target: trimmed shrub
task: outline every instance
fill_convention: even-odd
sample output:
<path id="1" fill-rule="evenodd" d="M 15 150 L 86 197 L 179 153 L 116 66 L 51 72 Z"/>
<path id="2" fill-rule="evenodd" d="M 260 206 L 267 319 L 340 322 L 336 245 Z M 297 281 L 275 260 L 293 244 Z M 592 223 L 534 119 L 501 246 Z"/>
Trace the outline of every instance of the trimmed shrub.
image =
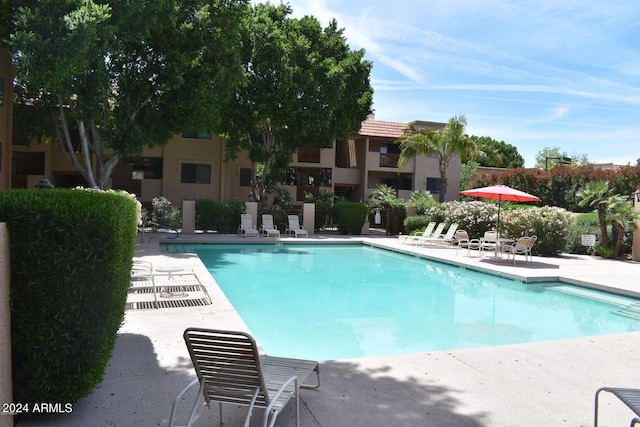
<path id="1" fill-rule="evenodd" d="M 133 198 L 117 193 L 58 189 L 52 190 L 29 189 L 0 192 L 0 221 L 6 222 L 11 236 L 11 298 L 14 401 L 26 403 L 55 402 L 74 403 L 91 392 L 101 381 L 123 319 L 135 246 L 138 208 Z"/>
<path id="2" fill-rule="evenodd" d="M 240 215 L 245 212 L 245 203 L 239 200 L 221 202 L 211 199 L 198 199 L 196 202 L 196 228 L 203 230 L 211 230 L 220 233 L 236 233 L 241 220 Z"/>
<path id="3" fill-rule="evenodd" d="M 338 230 L 343 234 L 351 233 L 355 235 L 360 235 L 367 216 L 368 210 L 367 206 L 365 204 L 354 202 L 348 202 L 337 202 L 334 206 Z"/>

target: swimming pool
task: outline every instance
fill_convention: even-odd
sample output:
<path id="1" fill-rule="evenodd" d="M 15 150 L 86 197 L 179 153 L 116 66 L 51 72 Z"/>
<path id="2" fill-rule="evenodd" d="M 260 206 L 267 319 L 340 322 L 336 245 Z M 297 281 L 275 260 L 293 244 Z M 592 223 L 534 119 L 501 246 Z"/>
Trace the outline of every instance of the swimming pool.
<path id="1" fill-rule="evenodd" d="M 361 244 L 241 244 L 182 244 L 180 250 L 197 254 L 259 342 L 269 354 L 323 360 L 400 354 L 551 340 L 640 330 L 640 319 L 623 315 L 626 306 L 638 310 L 638 300 L 567 285 L 561 282 L 529 284 Z"/>

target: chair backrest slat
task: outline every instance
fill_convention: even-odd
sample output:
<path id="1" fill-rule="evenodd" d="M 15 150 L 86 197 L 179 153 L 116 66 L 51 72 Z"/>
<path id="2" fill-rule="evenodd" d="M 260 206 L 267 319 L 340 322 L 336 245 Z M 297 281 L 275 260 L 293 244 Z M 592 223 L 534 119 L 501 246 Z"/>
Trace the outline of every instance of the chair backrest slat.
<path id="1" fill-rule="evenodd" d="M 241 404 L 249 404 L 256 390 L 258 390 L 258 398 L 255 405 L 263 407 L 269 404 L 269 398 L 260 363 L 259 353 L 254 338 L 245 333 L 192 328 L 188 328 L 184 333 L 184 338 L 198 377 L 201 381 L 205 379 L 204 397 L 207 402 L 214 401 L 231 402 Z"/>

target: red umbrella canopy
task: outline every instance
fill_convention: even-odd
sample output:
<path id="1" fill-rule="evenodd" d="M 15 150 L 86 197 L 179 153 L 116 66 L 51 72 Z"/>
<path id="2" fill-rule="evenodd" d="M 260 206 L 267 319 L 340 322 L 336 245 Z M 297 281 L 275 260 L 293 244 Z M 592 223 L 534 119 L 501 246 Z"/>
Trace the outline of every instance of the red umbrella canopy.
<path id="1" fill-rule="evenodd" d="M 525 202 L 542 201 L 539 197 L 518 190 L 505 185 L 496 185 L 492 186 L 462 191 L 460 193 L 467 196 L 479 197 L 488 199 L 512 201 L 519 202 Z"/>

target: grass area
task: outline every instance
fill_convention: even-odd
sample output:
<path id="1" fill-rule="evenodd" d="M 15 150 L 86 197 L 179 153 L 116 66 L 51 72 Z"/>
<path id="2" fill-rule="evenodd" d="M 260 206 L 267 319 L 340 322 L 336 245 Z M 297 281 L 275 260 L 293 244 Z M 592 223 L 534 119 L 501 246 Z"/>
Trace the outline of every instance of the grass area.
<path id="1" fill-rule="evenodd" d="M 577 215 L 575 219 L 576 224 L 592 223 L 596 223 L 596 225 L 599 221 L 597 212 L 592 212 L 588 213 L 582 213 Z"/>

